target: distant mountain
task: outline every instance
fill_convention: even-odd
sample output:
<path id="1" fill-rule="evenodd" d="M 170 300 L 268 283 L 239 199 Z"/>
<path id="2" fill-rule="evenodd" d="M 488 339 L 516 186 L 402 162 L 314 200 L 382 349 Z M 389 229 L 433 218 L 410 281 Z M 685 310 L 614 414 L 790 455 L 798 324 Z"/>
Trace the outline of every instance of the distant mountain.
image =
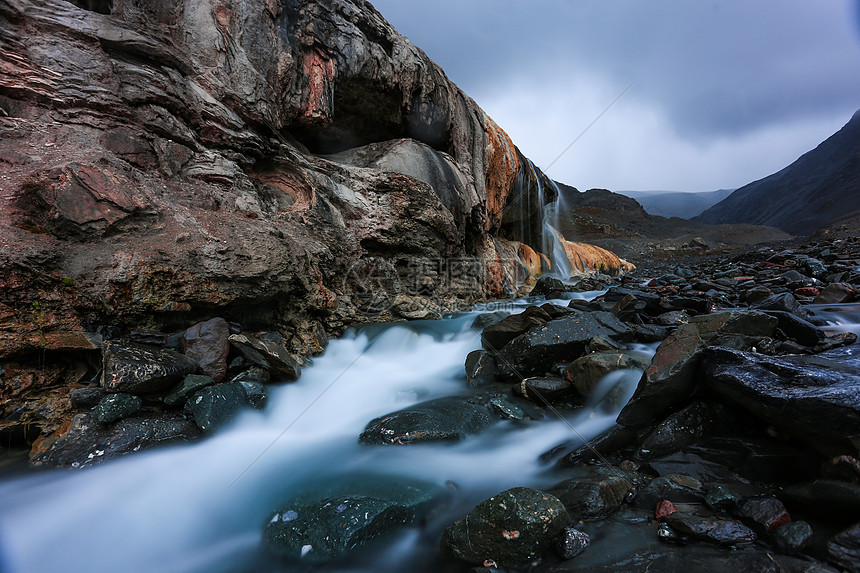
<path id="1" fill-rule="evenodd" d="M 693 220 L 709 224 L 726 223 L 750 223 L 777 227 L 794 235 L 807 235 L 835 220 L 860 209 L 860 111 L 858 111 L 845 126 L 818 146 L 781 171 L 740 188 Z"/>
<path id="2" fill-rule="evenodd" d="M 707 209 L 730 195 L 735 190 L 731 189 L 721 189 L 716 191 L 699 193 L 687 192 L 657 191 L 617 191 L 621 194 L 637 200 L 649 214 L 662 216 L 667 218 L 676 217 L 689 219 L 700 214 Z"/>

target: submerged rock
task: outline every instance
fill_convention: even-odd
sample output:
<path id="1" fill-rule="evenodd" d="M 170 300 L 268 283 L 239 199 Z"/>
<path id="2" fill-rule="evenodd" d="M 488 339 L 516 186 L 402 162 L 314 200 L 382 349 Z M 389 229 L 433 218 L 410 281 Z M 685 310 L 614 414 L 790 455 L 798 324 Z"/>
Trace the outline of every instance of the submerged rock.
<path id="1" fill-rule="evenodd" d="M 756 534 L 749 528 L 738 521 L 713 518 L 707 518 L 683 514 L 679 512 L 666 516 L 666 523 L 679 533 L 709 542 L 725 546 L 732 546 L 750 544 L 756 541 Z"/>
<path id="2" fill-rule="evenodd" d="M 366 427 L 358 439 L 363 444 L 407 444 L 425 442 L 459 441 L 467 436 L 482 432 L 500 419 L 492 415 L 486 406 L 473 403 L 466 397 L 453 396 L 441 398 L 417 404 L 372 420 Z"/>
<path id="3" fill-rule="evenodd" d="M 442 547 L 458 558 L 473 564 L 482 564 L 486 561 L 492 561 L 503 567 L 525 566 L 547 553 L 555 544 L 569 522 L 568 514 L 561 502 L 550 494 L 529 488 L 519 487 L 502 492 L 480 503 L 463 519 L 454 523 L 443 532 Z"/>
<path id="4" fill-rule="evenodd" d="M 310 563 L 324 563 L 344 558 L 377 538 L 390 534 L 414 521 L 425 513 L 431 504 L 440 494 L 440 488 L 434 484 L 410 478 L 371 474 L 343 476 L 338 480 L 311 487 L 296 497 L 280 506 L 269 518 L 264 529 L 264 544 L 270 552 L 288 559 Z"/>

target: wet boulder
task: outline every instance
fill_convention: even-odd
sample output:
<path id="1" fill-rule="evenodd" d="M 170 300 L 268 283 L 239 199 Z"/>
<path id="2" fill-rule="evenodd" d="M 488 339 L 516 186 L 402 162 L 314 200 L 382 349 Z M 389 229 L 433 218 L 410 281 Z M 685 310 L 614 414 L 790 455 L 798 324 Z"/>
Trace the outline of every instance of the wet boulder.
<path id="1" fill-rule="evenodd" d="M 515 567 L 524 566 L 541 557 L 553 548 L 559 537 L 569 524 L 570 518 L 561 501 L 547 493 L 529 488 L 519 487 L 505 491 L 480 503 L 463 519 L 452 524 L 443 532 L 442 545 L 445 550 L 460 559 L 475 564 L 482 564 L 486 561 L 492 561 L 502 567 Z"/>
<path id="2" fill-rule="evenodd" d="M 473 387 L 486 385 L 495 381 L 495 376 L 496 364 L 494 356 L 489 352 L 485 350 L 474 350 L 467 355 L 465 363 L 466 376 L 469 386 Z"/>
<path id="3" fill-rule="evenodd" d="M 793 521 L 782 525 L 777 528 L 772 535 L 771 540 L 776 549 L 782 553 L 791 554 L 800 553 L 811 545 L 813 540 L 813 531 L 810 525 L 804 521 Z"/>
<path id="4" fill-rule="evenodd" d="M 787 293 L 775 294 L 754 302 L 750 303 L 750 309 L 765 311 L 785 311 L 796 315 L 803 319 L 807 319 L 808 313 L 791 293 Z"/>
<path id="5" fill-rule="evenodd" d="M 755 496 L 757 497 L 747 498 L 740 501 L 737 507 L 737 515 L 752 525 L 762 533 L 771 532 L 791 521 L 789 514 L 781 501 L 774 497 L 770 496 Z"/>
<path id="6" fill-rule="evenodd" d="M 109 392 L 122 392 L 138 394 L 154 392 L 168 389 L 185 376 L 197 371 L 197 363 L 190 358 L 170 349 L 149 347 L 132 343 L 105 342 L 103 349 L 103 368 L 100 386 Z"/>
<path id="7" fill-rule="evenodd" d="M 576 311 L 533 328 L 512 340 L 498 352 L 497 360 L 499 376 L 516 382 L 525 377 L 543 375 L 559 362 L 573 360 L 584 354 L 587 344 L 591 339 L 600 336 L 616 340 L 632 340 L 632 330 L 610 313 L 601 311 L 588 312 Z"/>
<path id="8" fill-rule="evenodd" d="M 857 451 L 849 437 L 856 436 L 860 423 L 860 394 L 856 391 L 860 384 L 857 363 L 860 358 L 860 348 L 846 347 L 818 355 L 775 358 L 723 348 L 708 348 L 703 359 L 702 382 L 704 387 L 738 404 L 761 419 L 809 443 L 826 454 L 837 455 Z"/>
<path id="9" fill-rule="evenodd" d="M 325 563 L 342 559 L 376 539 L 390 534 L 410 524 L 425 514 L 442 490 L 434 484 L 410 478 L 370 474 L 340 476 L 337 480 L 307 488 L 299 495 L 281 505 L 268 519 L 264 529 L 264 545 L 271 553 L 288 559 L 305 563 Z"/>
<path id="10" fill-rule="evenodd" d="M 254 335 L 236 334 L 230 335 L 229 342 L 245 359 L 249 363 L 269 371 L 272 377 L 280 381 L 296 381 L 300 374 L 300 366 L 298 362 L 282 344 L 283 340 L 280 336 L 270 333 L 258 333 Z"/>
<path id="11" fill-rule="evenodd" d="M 190 440 L 199 436 L 200 432 L 196 425 L 179 414 L 164 414 L 152 416 L 136 416 L 122 419 L 108 426 L 97 424 L 90 413 L 76 415 L 67 425 L 62 427 L 55 433 L 39 439 L 34 443 L 30 459 L 33 464 L 69 468 L 79 468 L 100 463 L 130 453 L 173 442 Z"/>
<path id="12" fill-rule="evenodd" d="M 206 375 L 189 374 L 162 399 L 164 403 L 171 406 L 182 406 L 189 397 L 198 391 L 207 386 L 215 384 L 214 378 Z"/>
<path id="13" fill-rule="evenodd" d="M 844 283 L 833 283 L 824 288 L 813 301 L 813 304 L 837 304 L 851 301 L 857 293 L 851 285 Z"/>
<path id="14" fill-rule="evenodd" d="M 513 392 L 539 404 L 544 405 L 548 403 L 566 398 L 572 394 L 572 385 L 568 380 L 558 377 L 531 377 L 522 380 L 519 384 L 513 386 Z"/>
<path id="15" fill-rule="evenodd" d="M 677 512 L 665 517 L 666 523 L 676 531 L 680 533 L 697 539 L 724 546 L 734 546 L 751 544 L 755 542 L 757 538 L 754 531 L 739 521 L 695 516 Z"/>
<path id="16" fill-rule="evenodd" d="M 734 334 L 752 337 L 772 337 L 778 324 L 777 319 L 763 312 L 753 311 L 721 311 L 695 317 L 689 321 L 697 326 L 700 337 L 707 342 L 719 335 Z"/>
<path id="17" fill-rule="evenodd" d="M 646 510 L 652 510 L 662 501 L 667 500 L 677 504 L 684 503 L 701 503 L 704 499 L 705 495 L 702 483 L 698 480 L 689 476 L 676 474 L 670 474 L 656 478 L 640 491 L 633 502 L 633 506 Z"/>
<path id="18" fill-rule="evenodd" d="M 643 355 L 632 352 L 620 350 L 606 350 L 591 353 L 576 359 L 564 368 L 564 376 L 571 381 L 574 388 L 579 394 L 585 397 L 590 395 L 604 376 L 616 370 L 625 369 L 644 370 L 650 365 L 650 360 Z"/>
<path id="19" fill-rule="evenodd" d="M 603 519 L 617 512 L 630 492 L 632 487 L 631 481 L 623 472 L 610 468 L 588 466 L 579 470 L 580 476 L 565 480 L 551 487 L 546 491 L 559 499 L 563 504 L 572 518 L 585 521 Z"/>
<path id="20" fill-rule="evenodd" d="M 99 387 L 87 387 L 83 388 L 78 388 L 71 392 L 70 399 L 72 406 L 78 408 L 89 408 L 97 405 L 101 399 L 106 395 L 105 390 Z"/>
<path id="21" fill-rule="evenodd" d="M 723 427 L 722 420 L 728 416 L 723 407 L 717 403 L 697 401 L 672 414 L 657 425 L 646 437 L 642 442 L 640 452 L 642 456 L 660 456 L 681 450 L 686 446 L 712 434 Z"/>
<path id="22" fill-rule="evenodd" d="M 547 296 L 556 295 L 566 290 L 565 284 L 560 279 L 547 275 L 543 275 L 538 278 L 535 285 L 529 294 L 532 296 Z"/>
<path id="23" fill-rule="evenodd" d="M 121 393 L 105 395 L 93 409 L 93 418 L 96 423 L 103 424 L 108 424 L 129 416 L 137 411 L 142 405 L 142 401 L 140 397 L 131 394 Z"/>
<path id="24" fill-rule="evenodd" d="M 767 311 L 768 314 L 777 318 L 779 329 L 787 336 L 791 339 L 804 346 L 813 347 L 820 343 L 825 337 L 824 332 L 813 324 L 806 320 L 794 314 L 783 311 Z"/>
<path id="25" fill-rule="evenodd" d="M 843 567 L 850 573 L 856 573 L 860 572 L 860 523 L 857 523 L 836 535 L 827 542 L 827 551 L 831 560 Z"/>
<path id="26" fill-rule="evenodd" d="M 632 398 L 619 414 L 618 423 L 628 426 L 645 425 L 689 397 L 695 388 L 696 382 L 695 374 L 699 364 L 702 342 L 697 327 L 691 323 L 679 327 L 659 345 L 649 367 L 645 371 Z"/>
<path id="27" fill-rule="evenodd" d="M 588 534 L 573 527 L 566 527 L 559 537 L 555 547 L 557 556 L 565 560 L 569 560 L 581 554 L 590 545 L 590 538 Z"/>
<path id="28" fill-rule="evenodd" d="M 249 408 L 260 408 L 265 405 L 265 400 L 258 397 L 252 398 L 241 383 L 231 383 L 227 384 L 218 384 L 206 387 L 192 395 L 185 404 L 185 409 L 192 414 L 195 422 L 205 433 L 213 432 L 221 428 L 233 420 L 239 413 Z M 258 387 L 265 389 L 262 385 Z"/>
<path id="29" fill-rule="evenodd" d="M 216 383 L 221 382 L 227 372 L 227 358 L 231 344 L 228 339 L 230 335 L 229 326 L 226 320 L 222 318 L 214 318 L 207 321 L 198 323 L 187 329 L 180 340 L 180 345 L 185 355 L 195 360 L 203 373 L 213 378 Z"/>
<path id="30" fill-rule="evenodd" d="M 470 435 L 480 433 L 499 421 L 499 417 L 493 415 L 485 405 L 472 402 L 467 397 L 453 396 L 423 402 L 372 420 L 365 428 L 359 438 L 360 443 L 369 444 L 399 445 L 426 442 L 459 441 Z"/>
<path id="31" fill-rule="evenodd" d="M 484 328 L 481 337 L 483 346 L 492 351 L 497 351 L 502 348 L 512 340 L 531 329 L 549 322 L 553 318 L 540 307 L 530 307 L 522 313 L 508 316 Z"/>

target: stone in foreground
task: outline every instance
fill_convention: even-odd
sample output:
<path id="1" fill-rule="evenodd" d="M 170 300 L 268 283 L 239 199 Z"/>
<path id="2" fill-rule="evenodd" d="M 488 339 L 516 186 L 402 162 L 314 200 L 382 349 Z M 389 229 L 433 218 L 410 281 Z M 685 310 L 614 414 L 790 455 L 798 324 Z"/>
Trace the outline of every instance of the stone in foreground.
<path id="1" fill-rule="evenodd" d="M 555 497 L 547 493 L 532 489 L 519 487 L 505 491 L 480 503 L 463 519 L 454 523 L 443 532 L 442 547 L 459 559 L 475 564 L 493 561 L 501 567 L 513 567 L 524 566 L 541 557 L 553 547 L 569 522 L 569 516 L 562 503 Z"/>
<path id="2" fill-rule="evenodd" d="M 342 559 L 375 539 L 382 537 L 410 524 L 425 513 L 431 503 L 439 494 L 439 488 L 433 484 L 414 479 L 370 474 L 347 477 L 312 488 L 284 504 L 269 518 L 264 530 L 264 543 L 269 551 L 287 559 L 309 563 L 323 563 Z"/>

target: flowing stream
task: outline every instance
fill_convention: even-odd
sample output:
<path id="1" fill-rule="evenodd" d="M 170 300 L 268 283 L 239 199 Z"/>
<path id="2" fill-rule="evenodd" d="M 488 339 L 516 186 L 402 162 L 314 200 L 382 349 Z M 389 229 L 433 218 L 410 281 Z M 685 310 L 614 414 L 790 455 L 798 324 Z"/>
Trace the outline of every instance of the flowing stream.
<path id="1" fill-rule="evenodd" d="M 270 387 L 270 400 L 264 412 L 249 411 L 225 430 L 200 442 L 141 453 L 81 471 L 51 471 L 27 475 L 0 483 L 0 570 L 5 572 L 104 571 L 290 571 L 304 568 L 268 560 L 260 546 L 262 527 L 269 513 L 304 484 L 326 476 L 368 470 L 422 478 L 440 484 L 457 484 L 447 509 L 420 527 L 410 528 L 348 564 L 324 570 L 363 571 L 398 570 L 434 570 L 440 531 L 482 499 L 516 485 L 544 486 L 559 479 L 537 457 L 561 442 L 596 436 L 614 423 L 618 408 L 604 398 L 610 387 L 601 388 L 590 405 L 562 421 L 549 412 L 544 420 L 525 423 L 502 422 L 488 432 L 456 444 L 369 447 L 359 445 L 356 439 L 370 419 L 422 400 L 467 392 L 463 363 L 467 353 L 480 347 L 480 333 L 471 327 L 474 317 L 492 307 L 439 320 L 368 326 L 331 342 L 325 354 L 304 370 L 299 382 Z M 622 384 L 627 401 L 640 373 L 626 370 L 604 383 L 610 386 Z"/>

